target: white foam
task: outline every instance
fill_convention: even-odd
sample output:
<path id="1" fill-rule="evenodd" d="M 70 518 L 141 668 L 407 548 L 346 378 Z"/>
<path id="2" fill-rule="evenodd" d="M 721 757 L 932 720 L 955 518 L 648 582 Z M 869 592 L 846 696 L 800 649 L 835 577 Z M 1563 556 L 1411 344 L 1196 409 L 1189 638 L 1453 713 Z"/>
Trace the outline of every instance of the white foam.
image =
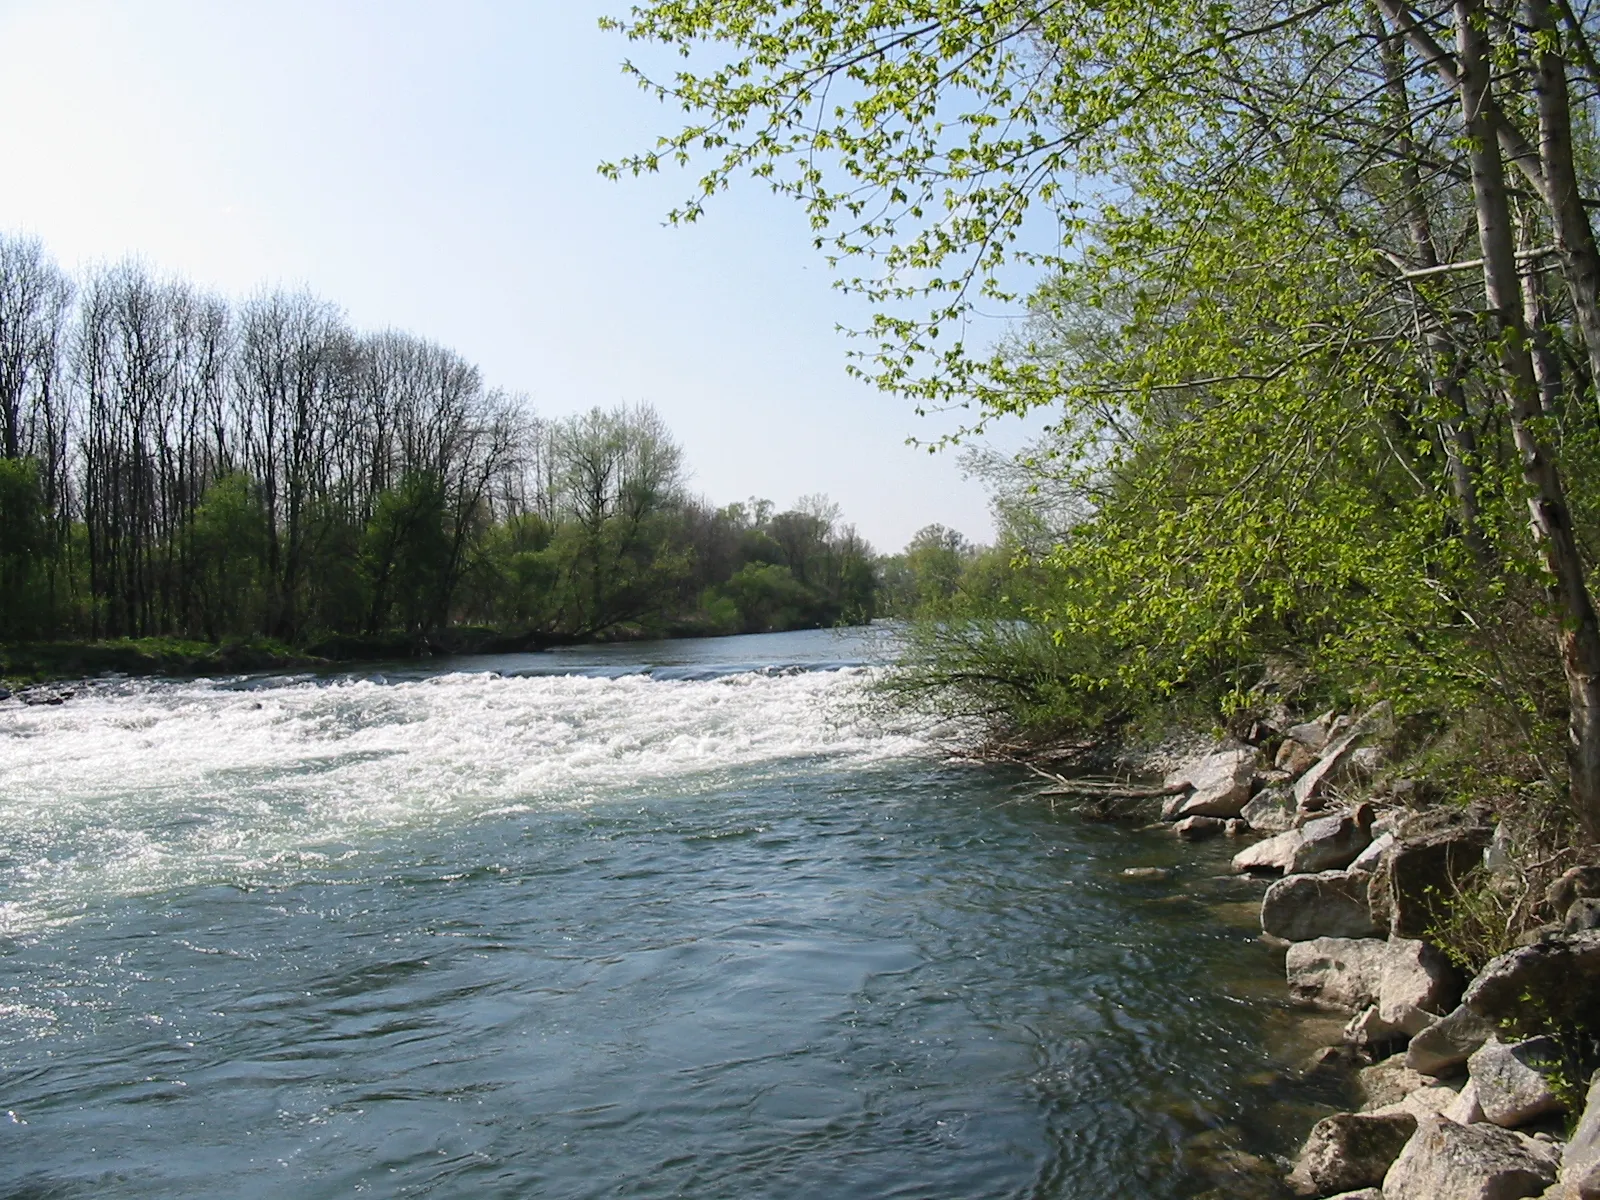
<path id="1" fill-rule="evenodd" d="M 747 674 L 700 682 L 570 676 L 518 678 L 463 673 L 404 683 L 306 681 L 242 691 L 205 682 L 89 690 L 62 707 L 0 708 L 0 823 L 7 853 L 0 861 L 0 932 L 17 934 L 77 911 L 98 897 L 211 881 L 237 883 L 315 868 L 351 854 L 374 835 L 413 826 L 457 822 L 634 795 L 682 794 L 783 773 L 807 758 L 849 765 L 933 752 L 910 724 L 888 730 L 855 705 L 871 671 L 856 670 L 778 675 Z"/>

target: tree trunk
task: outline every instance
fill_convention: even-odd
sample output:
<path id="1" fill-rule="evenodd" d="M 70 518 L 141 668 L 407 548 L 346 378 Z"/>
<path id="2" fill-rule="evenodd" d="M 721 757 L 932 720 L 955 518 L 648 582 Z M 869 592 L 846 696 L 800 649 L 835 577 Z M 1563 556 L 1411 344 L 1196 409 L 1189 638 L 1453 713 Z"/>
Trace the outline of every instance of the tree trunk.
<path id="1" fill-rule="evenodd" d="M 1560 473 L 1533 430 L 1539 414 L 1538 384 L 1525 326 L 1515 251 L 1515 236 L 1495 126 L 1487 39 L 1479 26 L 1481 0 L 1456 0 L 1455 12 L 1461 85 L 1459 92 L 1470 148 L 1469 156 L 1489 318 L 1494 324 L 1504 377 L 1502 393 L 1527 486 L 1532 533 L 1548 575 L 1551 600 L 1560 623 L 1557 644 L 1570 691 L 1569 756 L 1571 799 L 1586 839 L 1600 843 L 1600 627 L 1589 592 Z"/>

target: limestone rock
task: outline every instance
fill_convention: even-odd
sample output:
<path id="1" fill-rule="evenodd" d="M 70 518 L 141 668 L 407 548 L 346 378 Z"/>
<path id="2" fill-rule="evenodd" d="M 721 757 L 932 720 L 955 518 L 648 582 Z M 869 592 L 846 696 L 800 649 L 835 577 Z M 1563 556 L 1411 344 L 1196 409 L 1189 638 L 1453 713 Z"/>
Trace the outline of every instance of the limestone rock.
<path id="1" fill-rule="evenodd" d="M 1247 802 L 1241 810 L 1240 815 L 1253 829 L 1266 833 L 1280 833 L 1294 828 L 1296 809 L 1291 788 L 1280 786 L 1265 787 Z"/>
<path id="2" fill-rule="evenodd" d="M 1263 899 L 1261 914 L 1262 929 L 1266 933 L 1290 942 L 1311 940 L 1320 937 L 1357 938 L 1373 936 L 1379 933 L 1368 910 L 1366 877 L 1342 871 L 1324 871 L 1319 873 L 1287 875 L 1270 886 Z"/>
<path id="3" fill-rule="evenodd" d="M 1280 746 L 1274 761 L 1275 768 L 1284 772 L 1291 777 L 1297 778 L 1315 765 L 1318 759 L 1318 748 L 1314 748 L 1294 738 L 1288 738 Z"/>
<path id="4" fill-rule="evenodd" d="M 1483 1122 L 1485 1118 L 1478 1100 L 1476 1083 L 1469 1079 L 1455 1100 L 1441 1115 L 1454 1122 L 1463 1125 Z"/>
<path id="5" fill-rule="evenodd" d="M 1362 1111 L 1373 1111 L 1395 1103 L 1426 1085 L 1428 1081 L 1406 1065 L 1404 1054 L 1398 1054 L 1358 1071 L 1358 1081 L 1365 1100 Z"/>
<path id="6" fill-rule="evenodd" d="M 1365 741 L 1393 735 L 1393 710 L 1389 702 L 1381 702 L 1351 724 L 1345 731 L 1332 738 L 1322 751 L 1317 763 L 1300 776 L 1295 785 L 1296 804 L 1303 808 L 1317 808 L 1326 788 L 1347 777 L 1351 770 L 1350 756 Z"/>
<path id="7" fill-rule="evenodd" d="M 1365 873 L 1369 875 L 1376 871 L 1386 855 L 1395 843 L 1395 836 L 1393 832 L 1384 832 L 1378 835 L 1378 821 L 1374 821 L 1373 831 L 1376 837 L 1360 855 L 1353 861 L 1348 869 Z"/>
<path id="8" fill-rule="evenodd" d="M 1530 1034 L 1552 1024 L 1589 1024 L 1595 1021 L 1600 1003 L 1600 930 L 1549 940 L 1512 950 L 1491 961 L 1468 986 L 1462 1002 L 1477 1015 L 1497 1024 L 1507 1020 Z"/>
<path id="9" fill-rule="evenodd" d="M 1476 1085 L 1476 1097 L 1486 1120 L 1500 1126 L 1510 1128 L 1524 1124 L 1547 1113 L 1561 1110 L 1564 1106 L 1552 1087 L 1545 1072 L 1560 1060 L 1559 1048 L 1551 1037 L 1539 1037 L 1511 1044 L 1502 1043 L 1497 1037 L 1492 1037 L 1468 1059 L 1469 1076 Z"/>
<path id="10" fill-rule="evenodd" d="M 1368 1114 L 1340 1113 L 1323 1119 L 1314 1126 L 1289 1178 L 1290 1184 L 1298 1194 L 1314 1196 L 1379 1184 L 1417 1128 L 1417 1118 L 1408 1113 Z"/>
<path id="11" fill-rule="evenodd" d="M 1600 1072 L 1597 1072 L 1590 1085 L 1584 1110 L 1563 1152 L 1560 1173 L 1560 1181 L 1567 1196 L 1575 1200 L 1596 1200 L 1600 1195 Z"/>
<path id="12" fill-rule="evenodd" d="M 1327 745 L 1329 738 L 1329 729 L 1333 718 L 1330 712 L 1314 721 L 1294 725 L 1285 731 L 1285 737 L 1306 747 L 1315 752 L 1319 752 Z"/>
<path id="13" fill-rule="evenodd" d="M 1342 869 L 1354 861 L 1371 842 L 1371 827 L 1374 815 L 1370 805 L 1363 804 L 1351 813 L 1309 821 L 1298 830 L 1302 839 L 1294 852 L 1291 873 L 1306 873 Z"/>
<path id="14" fill-rule="evenodd" d="M 1564 917 L 1574 901 L 1584 898 L 1600 898 L 1600 865 L 1580 865 L 1567 870 L 1546 889 L 1546 900 L 1557 919 Z"/>
<path id="15" fill-rule="evenodd" d="M 1584 897 L 1574 901 L 1566 911 L 1562 927 L 1562 933 L 1569 935 L 1600 929 L 1600 898 Z"/>
<path id="16" fill-rule="evenodd" d="M 1251 845 L 1233 857 L 1232 869 L 1235 873 L 1258 872 L 1269 872 L 1288 873 L 1293 866 L 1296 854 L 1305 839 L 1300 829 L 1291 829 Z"/>
<path id="17" fill-rule="evenodd" d="M 1486 827 L 1456 823 L 1418 833 L 1404 832 L 1375 868 L 1369 890 L 1369 905 L 1375 920 L 1386 925 L 1392 935 L 1406 937 L 1422 936 L 1438 921 L 1442 908 L 1451 901 L 1462 878 L 1482 861 L 1482 854 L 1492 835 Z"/>
<path id="18" fill-rule="evenodd" d="M 1177 821 L 1172 827 L 1177 836 L 1183 840 L 1194 841 L 1212 837 L 1225 831 L 1226 823 L 1223 819 L 1209 816 L 1187 816 Z"/>
<path id="19" fill-rule="evenodd" d="M 1428 1115 L 1443 1116 L 1459 1102 L 1460 1094 L 1455 1087 L 1443 1084 L 1432 1084 L 1417 1089 L 1396 1102 L 1372 1111 L 1382 1114 L 1403 1111 L 1419 1118 Z"/>
<path id="20" fill-rule="evenodd" d="M 1458 1005 L 1455 1009 L 1413 1037 L 1407 1049 L 1407 1065 L 1418 1072 L 1436 1076 L 1444 1074 L 1463 1064 L 1495 1031 L 1495 1025 L 1477 1015 L 1463 1005 Z"/>
<path id="21" fill-rule="evenodd" d="M 1349 939 L 1325 937 L 1291 944 L 1286 955 L 1286 976 L 1292 998 L 1302 1005 L 1332 1011 L 1356 1012 L 1376 1005 L 1388 955 L 1387 943 L 1373 939 Z"/>
<path id="22" fill-rule="evenodd" d="M 1442 951 L 1421 940 L 1390 938 L 1379 989 L 1379 1017 L 1386 1023 L 1414 1037 L 1456 1006 L 1462 992 L 1460 974 Z"/>
<path id="23" fill-rule="evenodd" d="M 1249 747 L 1210 754 L 1168 779 L 1172 786 L 1187 782 L 1192 791 L 1178 807 L 1177 816 L 1237 817 L 1245 802 L 1250 798 L 1257 762 L 1255 750 Z"/>
<path id="24" fill-rule="evenodd" d="M 1542 1143 L 1487 1124 L 1460 1125 L 1438 1117 L 1419 1117 L 1416 1132 L 1390 1167 L 1382 1183 L 1383 1200 L 1514 1200 L 1538 1195 L 1556 1179 L 1556 1150 Z"/>

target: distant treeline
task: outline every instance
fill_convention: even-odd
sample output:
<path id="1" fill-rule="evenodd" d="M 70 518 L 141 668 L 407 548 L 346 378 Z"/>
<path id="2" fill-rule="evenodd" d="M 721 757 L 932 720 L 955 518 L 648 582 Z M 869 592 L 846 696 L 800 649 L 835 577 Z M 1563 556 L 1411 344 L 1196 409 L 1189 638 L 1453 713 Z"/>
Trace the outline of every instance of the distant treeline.
<path id="1" fill-rule="evenodd" d="M 130 262 L 68 277 L 32 239 L 0 237 L 0 641 L 174 635 L 219 640 L 267 636 L 300 646 L 335 637 L 428 636 L 451 626 L 484 625 L 552 641 L 636 633 L 755 631 L 869 621 L 876 610 L 873 552 L 824 497 L 805 498 L 790 512 L 759 500 L 717 508 L 688 494 L 682 451 L 651 407 L 624 407 L 553 420 L 538 418 L 521 397 L 485 386 L 478 369 L 451 350 L 402 332 L 358 333 L 334 306 L 305 293 L 263 292 L 238 305 Z"/>

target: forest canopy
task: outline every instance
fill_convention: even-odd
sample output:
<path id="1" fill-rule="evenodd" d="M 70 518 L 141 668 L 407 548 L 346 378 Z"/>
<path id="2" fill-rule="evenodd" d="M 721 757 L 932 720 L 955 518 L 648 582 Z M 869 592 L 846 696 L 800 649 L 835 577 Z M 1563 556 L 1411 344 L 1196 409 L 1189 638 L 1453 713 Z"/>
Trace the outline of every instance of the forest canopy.
<path id="1" fill-rule="evenodd" d="M 415 648 L 463 626 L 488 627 L 508 646 L 647 634 L 749 632 L 870 621 L 876 605 L 872 551 L 825 496 L 806 497 L 786 512 L 763 500 L 716 506 L 691 494 L 684 454 L 657 413 L 644 404 L 541 419 L 524 398 L 486 385 L 478 369 L 451 350 L 407 333 L 354 331 L 337 308 L 304 292 L 260 292 L 238 305 L 130 262 L 68 277 L 33 239 L 0 235 L 0 641 L 171 636 L 217 641 L 263 637 L 340 652 L 366 642 Z"/>
<path id="2" fill-rule="evenodd" d="M 681 52 L 678 69 L 628 66 L 643 85 L 688 115 L 653 148 L 605 167 L 614 175 L 694 162 L 703 173 L 675 219 L 697 220 L 718 192 L 746 173 L 802 203 L 842 285 L 877 304 L 856 369 L 919 406 L 966 407 L 976 427 L 1010 413 L 1047 410 L 1050 432 L 1015 462 L 994 464 L 1013 554 L 1004 578 L 987 573 L 968 607 L 927 627 L 908 679 L 943 706 L 984 715 L 1002 733 L 1104 723 L 1187 694 L 1238 704 L 1272 661 L 1298 664 L 1327 688 L 1384 692 L 1412 711 L 1498 706 L 1521 728 L 1546 780 L 1565 786 L 1585 836 L 1600 839 L 1600 633 L 1593 600 L 1600 517 L 1600 263 L 1590 215 L 1600 201 L 1596 14 L 1560 0 L 1353 3 L 886 0 L 661 0 L 606 23 L 632 41 Z M 995 308 L 1020 317 L 996 336 Z"/>

